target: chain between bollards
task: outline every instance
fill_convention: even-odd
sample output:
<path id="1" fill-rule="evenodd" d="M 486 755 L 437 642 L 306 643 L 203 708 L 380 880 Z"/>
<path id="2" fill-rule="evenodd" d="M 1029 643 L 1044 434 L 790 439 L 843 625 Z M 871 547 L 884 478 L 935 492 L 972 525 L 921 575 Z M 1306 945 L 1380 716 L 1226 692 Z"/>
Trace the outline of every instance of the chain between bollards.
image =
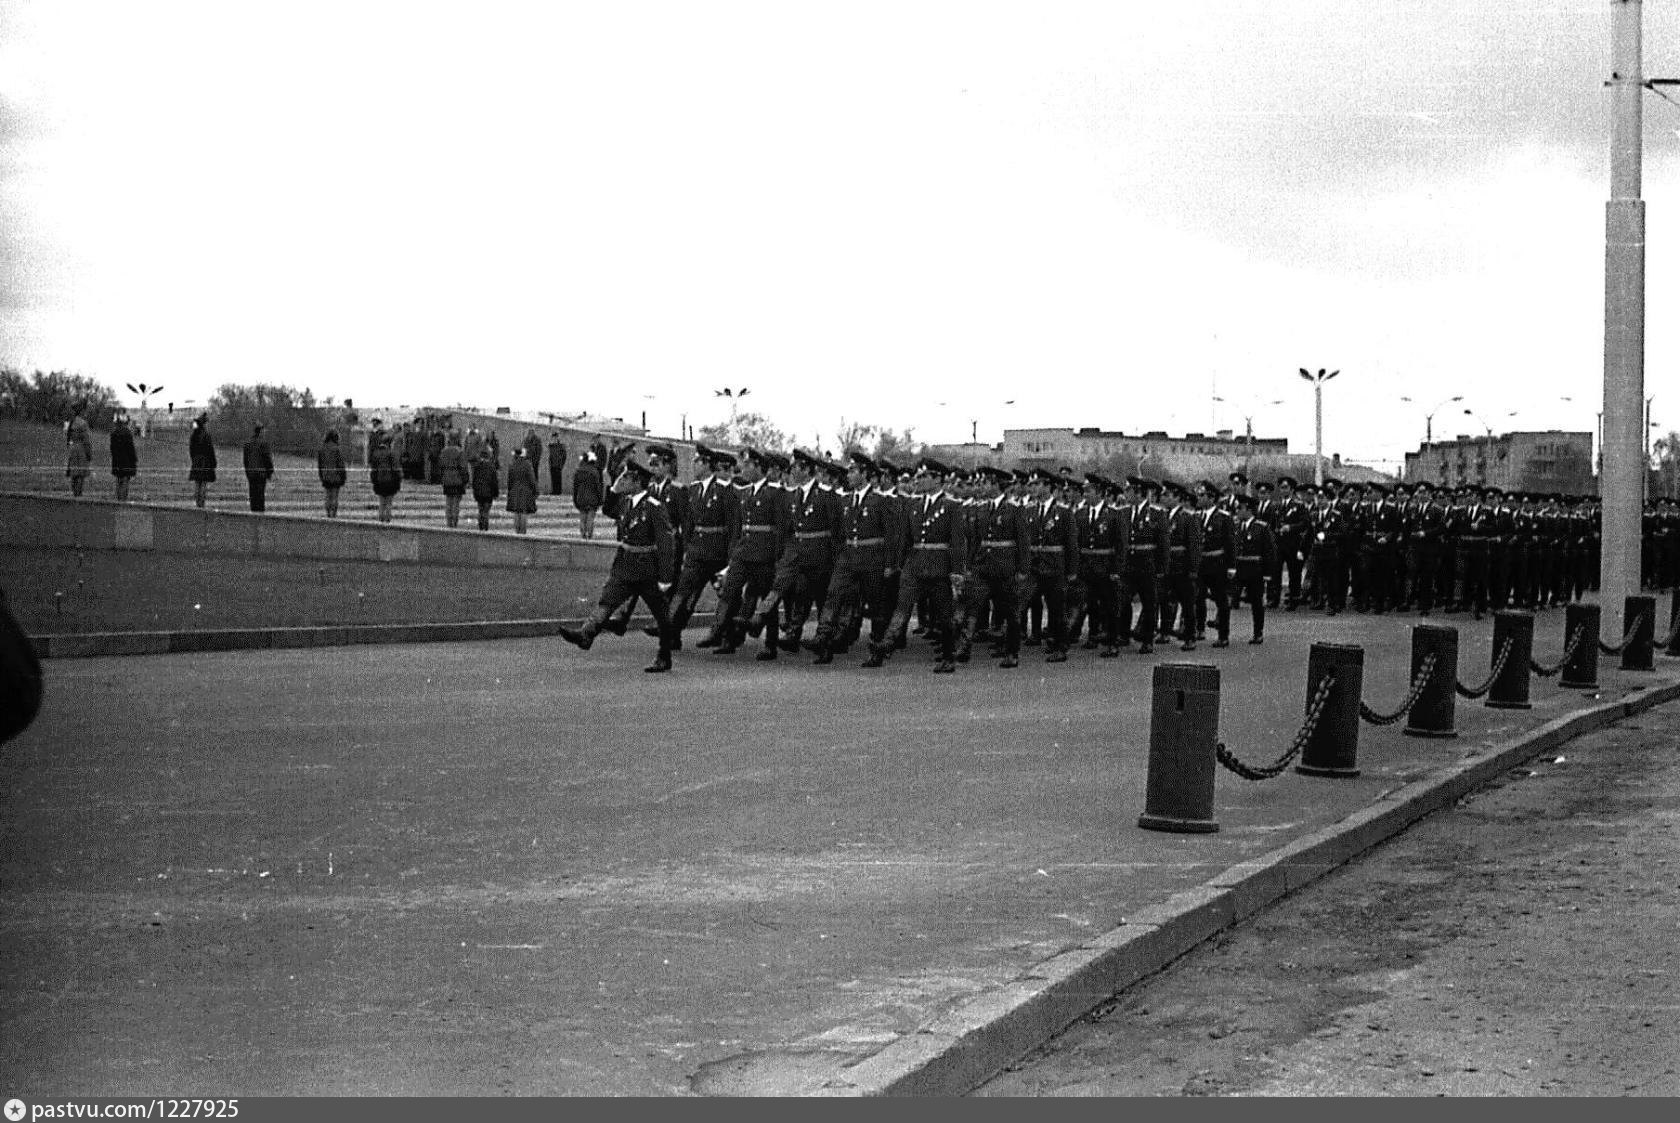
<path id="1" fill-rule="evenodd" d="M 1391 714 L 1383 715 L 1376 713 L 1361 699 L 1359 709 L 1361 719 L 1372 725 L 1383 726 L 1397 722 L 1411 710 L 1426 689 L 1433 674 L 1437 656 L 1432 652 L 1426 655 L 1422 661 L 1407 698 L 1400 708 Z"/>
<path id="2" fill-rule="evenodd" d="M 1460 683 L 1455 682 L 1455 690 L 1460 696 L 1471 699 L 1479 698 L 1487 694 L 1498 679 L 1513 649 L 1513 641 L 1508 637 L 1502 646 L 1488 679 L 1479 687 L 1469 688 Z"/>
<path id="3" fill-rule="evenodd" d="M 1581 642 L 1585 638 L 1586 630 L 1584 626 L 1578 626 L 1559 662 L 1555 665 L 1548 668 L 1531 659 L 1530 666 L 1533 673 L 1542 678 L 1548 678 L 1559 673 L 1566 666 L 1571 662 Z"/>
<path id="4" fill-rule="evenodd" d="M 1221 741 L 1215 745 L 1217 760 L 1231 771 L 1244 779 L 1257 780 L 1275 777 L 1283 772 L 1311 739 L 1315 730 L 1321 713 L 1330 695 L 1335 677 L 1334 670 L 1325 672 L 1310 706 L 1303 725 L 1289 750 L 1271 765 L 1260 767 L 1247 765 L 1234 756 Z"/>
<path id="5" fill-rule="evenodd" d="M 1609 655 L 1620 655 L 1644 622 L 1645 614 L 1640 612 L 1631 622 L 1620 643 L 1614 646 L 1607 645 L 1600 641 L 1598 646 L 1603 653 Z"/>

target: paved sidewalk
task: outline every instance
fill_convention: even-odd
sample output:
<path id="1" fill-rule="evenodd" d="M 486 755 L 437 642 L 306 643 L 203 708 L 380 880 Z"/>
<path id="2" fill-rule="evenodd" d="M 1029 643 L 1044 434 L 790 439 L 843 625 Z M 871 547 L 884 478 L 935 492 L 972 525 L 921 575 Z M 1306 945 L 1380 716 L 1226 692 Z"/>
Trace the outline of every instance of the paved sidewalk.
<path id="1" fill-rule="evenodd" d="M 979 662 L 936 678 L 918 649 L 870 672 L 852 655 L 827 668 L 684 651 L 670 676 L 641 675 L 652 640 L 605 637 L 586 655 L 552 638 L 52 661 L 43 716 L 5 751 L 0 991 L 7 1013 L 0 1060 L 17 1094 L 460 1094 L 849 1094 L 963 1091 L 1126 982 L 1545 745 L 1520 741 L 1543 727 L 1554 740 L 1680 693 L 1680 662 L 1659 657 L 1656 672 L 1619 672 L 1607 658 L 1591 695 L 1536 681 L 1528 712 L 1458 703 L 1458 740 L 1422 740 L 1363 725 L 1357 779 L 1216 777 L 1216 835 L 1140 831 L 1153 666 L 1179 657 L 1222 669 L 1221 738 L 1253 764 L 1280 756 L 1300 724 L 1310 642 L 1362 644 L 1366 700 L 1389 710 L 1406 694 L 1411 617 L 1276 615 L 1266 645 L 1046 666 L 1030 655 L 1015 672 Z M 1457 619 L 1462 680 L 1485 676 L 1492 623 Z M 1534 658 L 1551 663 L 1562 649 L 1562 611 L 1540 615 Z"/>

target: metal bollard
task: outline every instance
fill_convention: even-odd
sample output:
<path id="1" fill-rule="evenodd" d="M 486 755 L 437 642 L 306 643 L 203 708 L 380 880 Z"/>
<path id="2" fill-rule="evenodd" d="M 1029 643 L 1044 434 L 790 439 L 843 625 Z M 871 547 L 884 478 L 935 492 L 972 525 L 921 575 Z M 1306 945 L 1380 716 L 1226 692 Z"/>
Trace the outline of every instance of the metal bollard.
<path id="1" fill-rule="evenodd" d="M 1408 720 L 1403 732 L 1411 737 L 1456 738 L 1455 717 L 1458 639 L 1457 629 L 1449 626 L 1423 624 L 1414 627 L 1412 633 L 1411 679 L 1414 683 L 1426 656 L 1435 655 L 1435 664 L 1430 680 L 1408 714 Z"/>
<path id="2" fill-rule="evenodd" d="M 1500 673 L 1491 686 L 1484 706 L 1505 709 L 1531 709 L 1529 697 L 1534 619 L 1532 612 L 1513 610 L 1502 610 L 1495 613 L 1490 668 L 1509 639 L 1511 648 Z"/>
<path id="3" fill-rule="evenodd" d="M 1649 671 L 1654 670 L 1653 654 L 1654 640 L 1655 598 L 1651 596 L 1628 596 L 1625 601 L 1624 623 L 1637 620 L 1637 625 L 1626 639 L 1621 655 L 1621 670 Z"/>
<path id="4" fill-rule="evenodd" d="M 1680 657 L 1680 626 L 1680 594 L 1680 588 L 1676 588 L 1671 599 L 1671 608 L 1669 626 L 1669 641 L 1664 653 L 1668 656 Z"/>
<path id="5" fill-rule="evenodd" d="M 1153 700 L 1145 812 L 1137 819 L 1139 828 L 1185 833 L 1210 833 L 1220 829 L 1213 817 L 1213 793 L 1218 731 L 1220 675 L 1215 665 L 1168 663 L 1155 666 L 1153 677 Z"/>
<path id="6" fill-rule="evenodd" d="M 1357 645 L 1314 643 L 1309 650 L 1307 703 L 1309 707 L 1325 674 L 1334 671 L 1334 681 L 1316 726 L 1303 750 L 1295 771 L 1308 775 L 1337 778 L 1351 778 L 1360 775 L 1356 763 L 1363 680 L 1363 648 Z"/>
<path id="7" fill-rule="evenodd" d="M 1598 662 L 1601 621 L 1601 609 L 1599 605 L 1570 603 L 1566 607 L 1564 641 L 1567 645 L 1578 629 L 1584 627 L 1584 635 L 1561 673 L 1560 686 L 1564 688 L 1596 688 L 1598 684 Z"/>

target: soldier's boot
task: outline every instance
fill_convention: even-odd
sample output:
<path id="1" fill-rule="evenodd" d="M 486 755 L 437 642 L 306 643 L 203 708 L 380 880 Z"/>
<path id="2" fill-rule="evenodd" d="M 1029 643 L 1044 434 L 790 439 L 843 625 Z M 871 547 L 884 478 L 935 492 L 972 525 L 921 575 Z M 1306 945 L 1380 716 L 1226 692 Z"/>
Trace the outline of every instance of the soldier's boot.
<path id="1" fill-rule="evenodd" d="M 790 653 L 797 653 L 800 649 L 803 629 L 803 625 L 794 625 L 783 630 L 780 641 L 781 650 Z"/>
<path id="2" fill-rule="evenodd" d="M 1012 653 L 1008 653 L 998 662 L 998 667 L 1002 669 L 1013 669 L 1019 667 L 1019 659 L 1017 654 Z"/>
<path id="3" fill-rule="evenodd" d="M 561 624 L 559 631 L 561 638 L 585 651 L 590 649 L 596 636 L 600 633 L 605 616 L 598 608 L 584 623 L 580 629 L 573 629 Z"/>
<path id="4" fill-rule="evenodd" d="M 811 662 L 815 665 L 827 665 L 832 663 L 834 655 L 830 632 L 824 627 L 819 627 L 810 647 L 816 653 Z"/>
<path id="5" fill-rule="evenodd" d="M 768 626 L 771 631 L 771 636 L 775 635 L 775 623 L 778 615 L 779 599 L 776 594 L 772 593 L 758 611 L 752 615 L 746 626 L 746 635 L 752 638 L 758 638 Z"/>
<path id="6" fill-rule="evenodd" d="M 653 663 L 643 669 L 645 673 L 661 673 L 670 671 L 672 667 L 671 650 L 665 646 L 660 648 Z"/>
<path id="7" fill-rule="evenodd" d="M 1065 648 L 1052 644 L 1049 649 L 1045 657 L 1045 663 L 1062 663 L 1067 661 L 1068 656 Z"/>
<path id="8" fill-rule="evenodd" d="M 617 636 L 623 636 L 627 634 L 630 611 L 627 609 L 613 615 L 603 622 L 602 630 Z M 656 625 L 654 631 L 657 636 L 658 630 Z"/>
<path id="9" fill-rule="evenodd" d="M 762 648 L 755 656 L 756 661 L 773 661 L 777 659 L 779 644 L 774 629 L 766 637 Z"/>

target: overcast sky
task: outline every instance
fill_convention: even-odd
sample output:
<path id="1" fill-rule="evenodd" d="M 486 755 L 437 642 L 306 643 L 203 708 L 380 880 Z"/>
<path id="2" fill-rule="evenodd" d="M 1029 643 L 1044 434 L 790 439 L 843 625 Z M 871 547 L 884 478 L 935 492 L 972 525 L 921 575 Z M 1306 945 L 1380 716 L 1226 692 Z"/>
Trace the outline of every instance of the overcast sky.
<path id="1" fill-rule="evenodd" d="M 735 388 L 801 442 L 831 444 L 842 419 L 905 428 L 926 440 L 999 439 L 1004 427 L 1207 430 L 1245 425 L 1312 450 L 1312 393 L 1296 368 L 1340 368 L 1325 392 L 1326 452 L 1390 462 L 1423 439 L 1426 409 L 1457 393 L 1434 417 L 1435 436 L 1516 428 L 1593 429 L 1602 383 L 1604 209 L 1609 177 L 1610 0 L 1209 0 L 1187 4 L 918 2 L 314 2 L 0 0 L 0 363 L 166 385 L 170 399 L 205 401 L 222 382 L 280 382 L 371 404 L 467 404 L 641 417 L 665 434 L 728 415 L 716 388 Z M 1656 420 L 1680 424 L 1680 108 L 1649 93 L 1644 104 L 1649 235 L 1646 382 Z M 1645 3 L 1645 74 L 1680 77 L 1680 0 Z"/>

